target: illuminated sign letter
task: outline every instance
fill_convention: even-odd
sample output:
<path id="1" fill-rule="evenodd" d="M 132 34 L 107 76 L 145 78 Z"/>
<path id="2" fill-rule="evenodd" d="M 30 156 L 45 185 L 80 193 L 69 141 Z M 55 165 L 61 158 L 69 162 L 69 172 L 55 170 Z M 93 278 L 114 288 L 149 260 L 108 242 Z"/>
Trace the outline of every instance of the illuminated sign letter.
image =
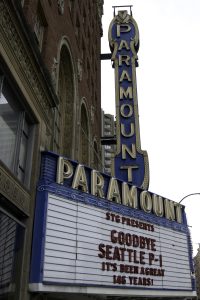
<path id="1" fill-rule="evenodd" d="M 120 82 L 125 81 L 123 80 L 128 80 L 130 83 L 132 81 L 128 72 L 129 71 L 124 70 L 123 71 L 120 78 Z"/>
<path id="2" fill-rule="evenodd" d="M 127 181 L 131 183 L 132 181 L 133 183 L 133 170 L 138 168 L 138 166 L 137 166 L 132 165 L 134 166 L 130 165 L 127 166 L 123 165 L 119 168 L 122 170 L 127 170 L 127 178 L 128 176 Z"/>
<path id="3" fill-rule="evenodd" d="M 153 196 L 153 212 L 154 212 L 156 216 L 163 217 L 164 213 L 163 203 L 163 199 L 162 197 L 155 194 Z"/>
<path id="4" fill-rule="evenodd" d="M 141 207 L 145 212 L 150 213 L 152 209 L 152 201 L 150 193 L 147 191 L 142 191 L 140 195 L 140 203 Z"/>
<path id="5" fill-rule="evenodd" d="M 131 149 L 129 149 L 127 145 L 122 144 L 122 159 L 126 159 L 127 158 L 126 153 L 127 152 L 133 159 L 136 158 L 136 151 L 135 144 L 131 144 Z"/>
<path id="6" fill-rule="evenodd" d="M 120 85 L 120 100 L 124 98 L 128 99 L 126 98 L 132 99 L 133 97 L 133 90 L 131 86 L 126 89 L 126 90 L 122 87 Z"/>
<path id="7" fill-rule="evenodd" d="M 127 41 L 123 40 L 121 40 L 118 50 L 119 51 L 123 49 L 130 50 L 130 46 L 129 48 Z"/>
<path id="8" fill-rule="evenodd" d="M 134 123 L 129 124 L 130 130 L 127 134 L 127 132 L 125 132 L 125 124 L 122 123 L 121 126 L 121 134 L 125 137 L 129 137 L 133 136 L 134 132 Z"/>
<path id="9" fill-rule="evenodd" d="M 111 178 L 109 182 L 108 192 L 107 197 L 108 200 L 118 202 L 116 203 L 121 203 L 121 198 L 118 184 L 117 179 L 113 178 Z"/>
<path id="10" fill-rule="evenodd" d="M 119 55 L 119 66 L 122 66 L 123 62 L 124 63 L 128 66 L 130 66 L 130 62 L 129 62 L 131 58 L 129 57 L 131 56 L 125 55 Z"/>
<path id="11" fill-rule="evenodd" d="M 72 184 L 72 188 L 76 189 L 80 189 L 84 192 L 88 193 L 89 191 L 88 192 L 88 187 L 86 175 L 85 170 L 83 165 L 78 165 L 76 169 L 76 170 L 73 180 Z"/>
<path id="12" fill-rule="evenodd" d="M 121 25 L 117 24 L 117 37 L 120 37 L 121 33 L 126 33 L 131 31 L 131 26 L 128 24 L 119 24 Z"/>
<path id="13" fill-rule="evenodd" d="M 67 160 L 62 157 L 59 157 L 57 167 L 57 175 L 56 182 L 59 184 L 63 184 L 65 179 L 71 178 L 73 174 L 73 167 L 70 161 Z"/>
<path id="14" fill-rule="evenodd" d="M 123 104 L 120 109 L 121 115 L 126 118 L 128 118 L 132 116 L 133 114 L 133 107 L 129 104 Z M 126 111 L 127 109 L 125 108 L 128 108 L 128 114 Z"/>
<path id="15" fill-rule="evenodd" d="M 103 186 L 104 188 L 104 179 L 102 175 L 98 172 L 96 170 L 92 170 L 91 177 L 91 194 L 102 198 L 106 197 L 104 195 Z"/>
<path id="16" fill-rule="evenodd" d="M 175 203 L 176 215 L 176 220 L 178 223 L 182 223 L 183 222 L 182 215 L 182 210 L 183 206 L 181 204 L 177 203 Z"/>
<path id="17" fill-rule="evenodd" d="M 128 206 L 132 207 L 133 208 L 138 208 L 138 203 L 137 192 L 137 188 L 133 186 L 132 185 L 129 189 L 129 187 L 127 183 L 123 182 L 122 187 L 122 204 Z"/>
<path id="18" fill-rule="evenodd" d="M 166 218 L 170 220 L 173 220 L 174 222 L 175 218 L 175 202 L 172 201 L 167 199 L 164 199 L 165 215 Z"/>

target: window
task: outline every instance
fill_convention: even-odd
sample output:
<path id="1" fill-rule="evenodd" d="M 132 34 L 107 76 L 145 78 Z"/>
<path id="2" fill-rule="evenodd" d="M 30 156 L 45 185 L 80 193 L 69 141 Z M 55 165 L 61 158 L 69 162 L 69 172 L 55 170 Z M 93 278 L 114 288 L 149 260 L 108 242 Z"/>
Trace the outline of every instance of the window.
<path id="1" fill-rule="evenodd" d="M 60 101 L 59 106 L 55 108 L 54 117 L 54 151 L 65 156 L 69 157 L 73 157 L 73 143 L 74 137 L 73 133 L 74 131 L 73 127 L 74 119 L 73 109 L 74 105 L 74 80 L 73 76 L 74 76 L 73 68 L 71 56 L 67 46 L 63 45 L 61 49 L 60 58 L 58 77 L 58 87 L 57 94 Z"/>
<path id="2" fill-rule="evenodd" d="M 36 38 L 40 51 L 42 50 L 43 41 L 44 37 L 45 28 L 47 25 L 46 19 L 45 19 L 43 11 L 41 6 L 40 3 L 39 3 L 37 12 L 35 21 L 34 30 L 34 31 Z"/>
<path id="3" fill-rule="evenodd" d="M 22 263 L 23 245 L 25 230 L 22 224 L 19 224 L 16 220 L 9 216 L 0 208 L 0 296 L 1 299 L 19 299 L 20 267 L 19 267 Z"/>
<path id="4" fill-rule="evenodd" d="M 30 146 L 32 138 L 33 127 L 29 119 L 27 114 L 23 108 L 17 100 L 18 97 L 16 95 L 9 84 L 6 78 L 2 75 L 0 78 L 1 85 L 0 96 L 0 145 L 1 143 L 0 152 L 0 159 L 17 177 L 20 181 L 26 185 L 28 185 L 29 181 L 29 177 L 27 171 L 27 166 L 28 156 L 30 156 Z"/>

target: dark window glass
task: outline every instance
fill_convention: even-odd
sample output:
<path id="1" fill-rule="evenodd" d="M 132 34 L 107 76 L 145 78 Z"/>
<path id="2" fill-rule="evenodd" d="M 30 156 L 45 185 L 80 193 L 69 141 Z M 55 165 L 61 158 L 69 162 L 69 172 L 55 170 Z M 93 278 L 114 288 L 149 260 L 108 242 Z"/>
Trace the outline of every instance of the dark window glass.
<path id="1" fill-rule="evenodd" d="M 17 97 L 14 93 L 12 89 L 7 81 L 4 76 L 0 77 L 1 82 L 0 101 L 0 159 L 18 178 L 21 182 L 27 185 L 27 181 L 25 182 L 29 176 L 24 176 L 27 175 L 27 164 L 28 156 L 30 156 L 30 146 L 32 138 L 32 125 L 29 121 L 28 116 L 24 110 L 22 106 L 20 106 L 19 101 Z"/>
<path id="2" fill-rule="evenodd" d="M 4 300 L 11 299 L 18 299 L 19 284 L 21 268 L 22 264 L 22 253 L 24 237 L 24 227 L 23 227 L 10 217 L 0 210 L 0 299 Z"/>

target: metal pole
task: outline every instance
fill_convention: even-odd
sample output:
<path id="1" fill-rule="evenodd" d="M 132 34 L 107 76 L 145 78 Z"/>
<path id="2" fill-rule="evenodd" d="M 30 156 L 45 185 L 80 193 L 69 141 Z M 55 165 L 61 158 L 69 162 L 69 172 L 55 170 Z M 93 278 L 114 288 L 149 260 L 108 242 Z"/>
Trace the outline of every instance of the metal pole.
<path id="1" fill-rule="evenodd" d="M 186 198 L 190 196 L 196 195 L 200 195 L 200 192 L 195 192 L 197 193 L 191 193 L 183 197 L 178 203 L 180 203 Z"/>

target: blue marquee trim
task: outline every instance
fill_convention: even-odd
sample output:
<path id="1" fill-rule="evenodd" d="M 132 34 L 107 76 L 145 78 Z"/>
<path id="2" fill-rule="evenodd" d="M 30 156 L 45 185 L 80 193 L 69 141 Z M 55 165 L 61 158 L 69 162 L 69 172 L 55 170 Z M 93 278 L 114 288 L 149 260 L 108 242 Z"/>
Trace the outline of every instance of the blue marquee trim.
<path id="1" fill-rule="evenodd" d="M 38 191 L 45 191 L 64 197 L 68 197 L 69 200 L 74 201 L 78 201 L 88 205 L 94 206 L 102 209 L 112 211 L 116 213 L 128 216 L 132 218 L 136 218 L 147 222 L 162 226 L 185 233 L 188 233 L 188 228 L 185 224 L 180 224 L 174 221 L 170 221 L 164 218 L 158 217 L 152 214 L 148 214 L 141 210 L 134 209 L 124 205 L 115 203 L 101 198 L 96 197 L 78 190 L 73 189 L 69 187 L 64 186 L 54 183 L 47 185 L 42 185 L 44 184 L 38 186 Z"/>
<path id="2" fill-rule="evenodd" d="M 44 247 L 46 231 L 46 223 L 47 211 L 48 197 L 48 193 L 45 191 L 41 191 L 37 193 L 36 200 L 35 214 L 34 221 L 33 239 L 32 244 L 32 253 L 30 273 L 30 283 L 35 283 L 42 282 L 43 274 L 44 252 Z"/>
<path id="3" fill-rule="evenodd" d="M 189 261 L 191 273 L 191 283 L 193 290 L 196 290 L 195 272 L 194 268 L 193 257 L 193 249 L 191 237 L 190 230 L 188 230 L 187 238 L 188 246 L 188 251 Z"/>

